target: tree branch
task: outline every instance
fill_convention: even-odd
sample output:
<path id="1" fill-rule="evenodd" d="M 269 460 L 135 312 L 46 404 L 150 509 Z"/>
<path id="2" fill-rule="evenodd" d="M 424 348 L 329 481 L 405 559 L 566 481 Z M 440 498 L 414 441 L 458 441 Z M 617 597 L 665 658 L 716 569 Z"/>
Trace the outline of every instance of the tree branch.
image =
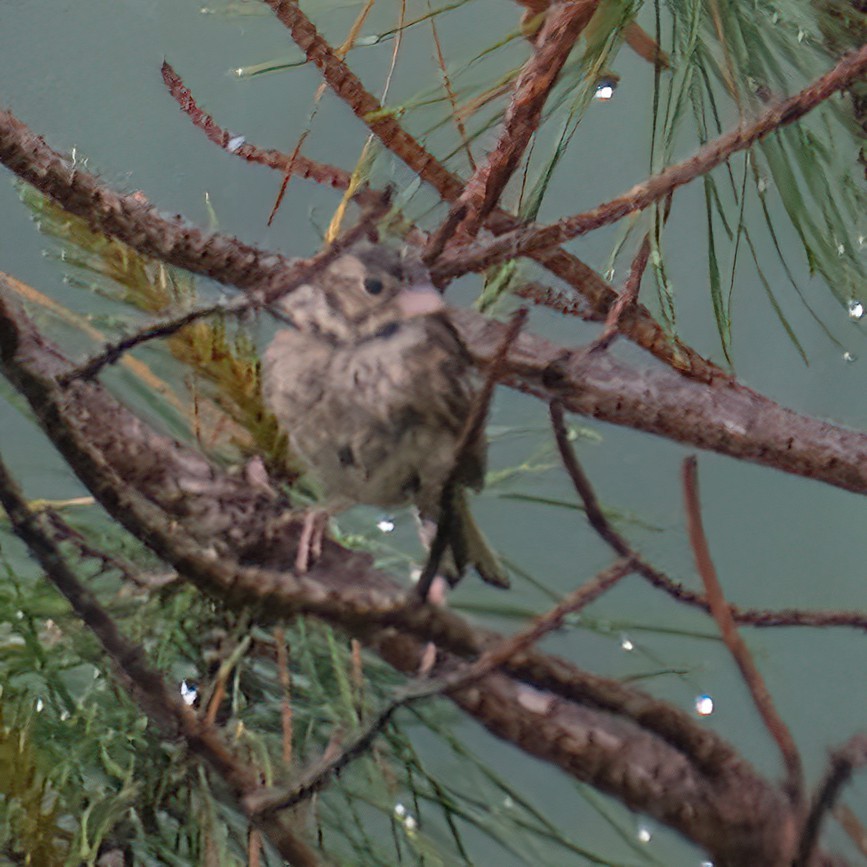
<path id="1" fill-rule="evenodd" d="M 48 532 L 42 527 L 42 518 L 30 510 L 0 457 L 0 500 L 16 534 L 22 539 L 54 585 L 69 602 L 75 612 L 94 634 L 118 669 L 126 675 L 134 686 L 133 694 L 144 712 L 170 737 L 182 736 L 189 749 L 201 756 L 229 787 L 239 807 L 263 832 L 284 858 L 301 867 L 316 867 L 320 862 L 313 850 L 296 835 L 285 817 L 260 816 L 244 808 L 246 799 L 263 789 L 255 771 L 232 754 L 212 726 L 202 722 L 182 700 L 177 691 L 169 689 L 159 672 L 150 667 L 142 648 L 122 636 L 113 620 L 89 590 L 80 583 Z"/>
<path id="2" fill-rule="evenodd" d="M 286 506 L 263 493 L 251 491 L 242 479 L 222 475 L 201 456 L 152 431 L 108 397 L 96 383 L 76 382 L 62 392 L 46 379 L 66 363 L 25 321 L 14 316 L 0 295 L 0 362 L 7 377 L 27 398 L 41 424 L 76 473 L 114 517 L 187 578 L 231 607 L 250 606 L 266 620 L 306 613 L 321 617 L 360 638 L 400 671 L 415 673 L 429 641 L 434 641 L 446 656 L 475 657 L 498 638 L 461 620 L 454 613 L 406 603 L 406 591 L 372 568 L 370 556 L 348 551 L 327 539 L 321 558 L 306 576 L 295 576 L 276 565 L 293 562 L 299 527 L 286 520 Z M 786 827 L 786 804 L 727 744 L 680 711 L 621 684 L 591 675 L 562 660 L 528 649 L 511 657 L 505 668 L 451 694 L 450 698 L 495 734 L 673 826 L 716 855 L 719 864 L 765 863 L 778 847 L 777 834 Z M 730 833 L 733 820 L 739 828 L 735 840 Z"/>
<path id="3" fill-rule="evenodd" d="M 591 603 L 631 571 L 631 566 L 626 560 L 620 560 L 575 590 L 548 612 L 535 619 L 530 626 L 515 635 L 501 640 L 487 650 L 475 662 L 459 664 L 455 669 L 435 678 L 418 677 L 397 691 L 397 695 L 334 756 L 323 762 L 306 775 L 304 780 L 287 787 L 261 791 L 249 798 L 247 804 L 249 809 L 266 812 L 294 806 L 324 788 L 329 779 L 370 748 L 377 734 L 381 732 L 398 709 L 412 702 L 445 694 L 464 688 L 507 663 L 511 658 L 528 649 L 548 633 L 561 627 L 566 617 L 576 613 Z"/>
<path id="4" fill-rule="evenodd" d="M 596 11 L 598 0 L 572 0 L 551 5 L 536 42 L 534 53 L 524 65 L 515 83 L 513 95 L 505 114 L 503 125 L 497 143 L 485 162 L 467 182 L 462 193 L 453 205 L 452 210 L 466 206 L 467 212 L 457 231 L 469 237 L 475 236 L 482 223 L 499 203 L 502 194 L 539 124 L 543 107 L 576 41 Z"/>
<path id="5" fill-rule="evenodd" d="M 205 232 L 187 223 L 180 217 L 166 218 L 153 206 L 142 201 L 139 196 L 118 194 L 53 150 L 8 111 L 0 110 L 0 161 L 23 180 L 58 203 L 62 208 L 87 220 L 91 228 L 123 241 L 144 255 L 242 288 L 266 291 L 279 285 L 291 268 L 291 260 L 279 254 L 266 252 L 223 234 Z"/>
<path id="6" fill-rule="evenodd" d="M 644 558 L 616 529 L 604 514 L 594 490 L 571 445 L 565 423 L 562 404 L 556 400 L 551 402 L 549 410 L 555 438 L 564 466 L 584 506 L 585 514 L 591 526 L 613 551 L 630 562 L 634 571 L 650 583 L 679 602 L 700 608 L 706 612 L 712 613 L 708 597 L 690 590 L 672 579 Z M 824 612 L 797 610 L 745 610 L 730 604 L 727 608 L 735 622 L 755 626 L 805 625 L 820 626 L 845 625 L 867 628 L 867 617 L 852 611 Z"/>
<path id="7" fill-rule="evenodd" d="M 334 91 L 387 147 L 423 180 L 433 186 L 445 201 L 454 202 L 464 189 L 464 182 L 448 170 L 414 138 L 406 133 L 398 123 L 364 87 L 361 81 L 321 36 L 295 0 L 265 0 L 283 24 L 289 28 L 296 42 L 322 74 Z M 694 350 L 667 335 L 644 307 L 639 304 L 620 320 L 626 336 L 676 368 L 707 380 L 723 374 L 718 368 L 704 359 Z M 559 250 L 539 250 L 530 255 L 590 300 L 604 315 L 618 294 L 588 266 L 572 254 Z M 520 219 L 498 209 L 490 215 L 487 225 L 497 236 L 525 225 Z"/>
<path id="8" fill-rule="evenodd" d="M 835 804 L 843 788 L 849 781 L 854 771 L 867 765 L 867 734 L 857 734 L 841 747 L 832 753 L 830 766 L 814 797 L 810 811 L 804 823 L 799 843 L 797 859 L 793 862 L 793 867 L 806 867 L 810 864 L 817 842 L 822 821 Z"/>
<path id="9" fill-rule="evenodd" d="M 292 37 L 307 57 L 308 61 L 314 64 L 334 91 L 389 149 L 410 166 L 422 179 L 436 188 L 448 199 L 456 198 L 462 187 L 461 182 L 442 167 L 413 136 L 408 133 L 364 86 L 337 52 L 323 39 L 310 19 L 304 14 L 296 0 L 264 0 L 281 22 L 290 30 Z"/>
<path id="10" fill-rule="evenodd" d="M 164 82 L 183 113 L 187 115 L 195 126 L 204 132 L 208 139 L 222 149 L 247 161 L 263 165 L 284 173 L 290 173 L 336 189 L 345 190 L 350 186 L 351 173 L 341 168 L 313 160 L 299 153 L 290 155 L 275 149 L 267 149 L 248 143 L 245 136 L 231 133 L 218 125 L 213 118 L 199 107 L 190 91 L 175 70 L 167 61 L 163 61 L 161 72 Z M 359 190 L 359 195 L 368 195 L 379 200 L 380 193 L 372 192 L 365 194 Z"/>
<path id="11" fill-rule="evenodd" d="M 783 407 L 743 385 L 728 379 L 708 385 L 680 376 L 668 369 L 637 370 L 603 354 L 587 354 L 583 349 L 569 350 L 526 332 L 513 343 L 507 362 L 509 373 L 503 383 L 547 401 L 560 400 L 566 410 L 604 421 L 663 436 L 669 439 L 821 481 L 859 493 L 867 493 L 867 434 L 804 416 Z M 505 327 L 470 311 L 451 309 L 450 315 L 479 366 L 491 360 Z"/>
<path id="12" fill-rule="evenodd" d="M 642 210 L 695 178 L 705 174 L 728 159 L 732 154 L 750 147 L 762 138 L 782 127 L 798 120 L 834 93 L 847 87 L 864 75 L 867 65 L 867 44 L 860 49 L 844 56 L 834 68 L 798 93 L 767 111 L 750 125 L 738 128 L 708 144 L 692 157 L 670 167 L 634 187 L 622 195 L 590 210 L 546 226 L 526 226 L 507 233 L 491 241 L 453 248 L 443 256 L 432 270 L 433 279 L 445 280 L 469 270 L 481 271 L 499 262 L 549 249 L 581 235 L 616 221 L 631 213 Z"/>
<path id="13" fill-rule="evenodd" d="M 702 521 L 698 488 L 697 465 L 695 456 L 684 459 L 682 474 L 689 537 L 697 568 L 704 584 L 711 612 L 720 630 L 724 642 L 735 662 L 767 730 L 779 748 L 786 770 L 786 791 L 796 811 L 802 811 L 804 791 L 803 764 L 790 730 L 776 709 L 766 684 L 736 626 L 721 588 L 711 556 Z"/>

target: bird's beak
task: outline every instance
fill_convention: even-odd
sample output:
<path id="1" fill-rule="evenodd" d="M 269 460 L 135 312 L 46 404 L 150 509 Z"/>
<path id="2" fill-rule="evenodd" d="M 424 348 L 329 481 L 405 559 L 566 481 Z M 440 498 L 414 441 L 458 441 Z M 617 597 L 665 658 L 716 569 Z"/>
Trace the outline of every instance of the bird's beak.
<path id="1" fill-rule="evenodd" d="M 445 306 L 442 297 L 432 284 L 426 282 L 412 285 L 401 290 L 397 296 L 397 304 L 404 318 L 408 318 L 435 313 L 443 310 Z"/>

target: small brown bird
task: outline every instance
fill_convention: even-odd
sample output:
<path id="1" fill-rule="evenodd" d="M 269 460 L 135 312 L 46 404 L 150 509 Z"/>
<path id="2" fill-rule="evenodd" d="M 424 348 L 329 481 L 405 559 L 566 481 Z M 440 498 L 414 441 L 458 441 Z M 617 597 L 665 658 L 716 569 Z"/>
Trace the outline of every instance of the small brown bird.
<path id="1" fill-rule="evenodd" d="M 468 352 L 444 312 L 442 302 L 420 263 L 404 261 L 398 252 L 383 245 L 364 244 L 337 258 L 312 285 L 301 286 L 281 302 L 280 313 L 290 326 L 278 332 L 263 358 L 263 392 L 266 403 L 289 436 L 292 448 L 323 488 L 326 512 L 337 512 L 356 503 L 390 507 L 414 503 L 423 522 L 438 520 L 443 487 L 453 468 L 458 440 L 476 398 L 477 389 Z M 484 481 L 486 445 L 482 437 L 467 449 L 458 470 L 453 503 L 454 523 L 442 569 L 454 584 L 469 563 L 487 583 L 508 587 L 507 574 L 470 515 L 463 490 L 467 485 L 479 491 Z"/>

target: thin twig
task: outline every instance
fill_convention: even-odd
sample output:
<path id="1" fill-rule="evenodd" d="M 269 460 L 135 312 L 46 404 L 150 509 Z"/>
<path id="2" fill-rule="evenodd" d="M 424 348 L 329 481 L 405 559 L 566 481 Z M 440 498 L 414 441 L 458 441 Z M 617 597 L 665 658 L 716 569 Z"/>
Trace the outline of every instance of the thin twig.
<path id="1" fill-rule="evenodd" d="M 467 205 L 468 213 L 459 230 L 462 235 L 475 236 L 482 223 L 498 204 L 501 196 L 539 124 L 544 105 L 575 43 L 595 12 L 600 0 L 572 0 L 568 2 L 552 4 L 535 44 L 535 50 L 518 75 L 497 143 L 485 162 L 468 181 L 463 192 L 453 207 Z"/>
<path id="2" fill-rule="evenodd" d="M 454 204 L 440 225 L 429 236 L 421 258 L 428 268 L 441 256 L 448 242 L 453 236 L 466 216 L 467 204 Z"/>
<path id="3" fill-rule="evenodd" d="M 861 855 L 867 860 L 867 827 L 849 806 L 838 803 L 833 810 L 833 816 Z"/>
<path id="4" fill-rule="evenodd" d="M 398 709 L 416 701 L 458 691 L 498 669 L 519 653 L 523 653 L 549 633 L 561 627 L 566 617 L 573 615 L 594 601 L 631 571 L 632 567 L 628 561 L 621 559 L 569 594 L 551 610 L 535 619 L 528 627 L 513 636 L 503 639 L 480 655 L 474 662 L 460 665 L 457 669 L 436 678 L 418 678 L 402 688 L 387 706 L 383 709 L 336 754 L 309 772 L 301 783 L 296 783 L 288 787 L 269 790 L 261 789 L 246 801 L 247 807 L 259 813 L 267 813 L 292 807 L 324 788 L 332 777 L 369 749 L 375 738 L 385 727 Z"/>
<path id="5" fill-rule="evenodd" d="M 785 723 L 778 713 L 763 678 L 738 630 L 722 591 L 710 553 L 702 522 L 697 475 L 697 462 L 694 455 L 684 459 L 682 474 L 689 537 L 697 568 L 704 584 L 712 615 L 719 626 L 723 641 L 737 664 L 756 707 L 769 733 L 779 748 L 786 770 L 786 791 L 795 809 L 799 810 L 803 804 L 804 786 L 802 762 L 792 735 Z"/>
<path id="6" fill-rule="evenodd" d="M 453 119 L 470 167 L 475 172 L 476 165 L 465 125 L 459 114 L 457 95 L 454 91 L 448 71 L 439 36 L 436 21 L 430 1 L 428 0 L 427 5 L 432 36 L 437 61 L 443 80 L 443 86 L 449 102 Z"/>
<path id="7" fill-rule="evenodd" d="M 549 412 L 556 441 L 566 470 L 584 504 L 586 517 L 591 525 L 605 542 L 620 556 L 635 561 L 638 568 L 640 559 L 628 543 L 613 527 L 603 513 L 590 482 L 580 465 L 569 441 L 569 437 L 565 422 L 562 404 L 554 400 L 549 406 Z"/>
<path id="8" fill-rule="evenodd" d="M 450 199 L 458 196 L 462 186 L 459 180 L 442 168 L 439 164 L 414 137 L 405 131 L 397 121 L 363 85 L 360 80 L 319 33 L 310 19 L 304 14 L 296 0 L 264 0 L 276 16 L 290 31 L 294 40 L 312 63 L 319 69 L 325 79 L 335 92 L 386 146 L 418 173 L 421 178 L 439 190 L 450 190 Z"/>
<path id="9" fill-rule="evenodd" d="M 317 89 L 313 97 L 312 106 L 307 118 L 306 125 L 299 138 L 290 156 L 289 162 L 267 221 L 267 225 L 271 226 L 288 187 L 289 180 L 295 172 L 295 165 L 301 155 L 302 148 L 312 129 L 313 122 L 317 114 L 321 100 L 327 88 L 327 82 L 322 82 Z M 344 58 L 354 44 L 373 6 L 374 0 L 366 0 L 365 4 L 356 17 L 344 42 L 336 50 L 337 57 Z M 352 185 L 348 184 L 347 189 Z"/>
<path id="10" fill-rule="evenodd" d="M 3 462 L 0 458 L 0 500 L 16 533 L 41 565 L 48 577 L 99 641 L 115 665 L 132 682 L 136 699 L 144 711 L 165 731 L 172 735 L 181 735 L 191 750 L 201 756 L 228 785 L 242 806 L 244 797 L 259 790 L 261 786 L 255 770 L 237 760 L 213 728 L 203 723 L 182 700 L 176 691 L 169 689 L 159 672 L 149 666 L 142 648 L 122 636 L 115 623 L 96 598 L 77 578 L 47 531 L 43 527 L 44 517 L 31 512 Z M 253 818 L 283 856 L 294 864 L 314 866 L 320 862 L 311 848 L 295 835 L 285 820 Z"/>
<path id="11" fill-rule="evenodd" d="M 227 152 L 249 161 L 266 166 L 286 174 L 290 173 L 322 185 L 344 190 L 350 185 L 350 173 L 339 167 L 313 160 L 299 153 L 288 154 L 275 149 L 267 149 L 248 143 L 245 136 L 233 133 L 220 127 L 213 118 L 199 107 L 191 92 L 171 65 L 165 60 L 161 68 L 162 77 L 171 95 L 196 127 L 203 131 L 209 140 Z M 369 196 L 371 202 L 380 195 L 374 191 L 365 192 L 359 191 L 357 196 Z"/>
<path id="12" fill-rule="evenodd" d="M 588 348 L 588 352 L 606 350 L 622 330 L 622 324 L 626 311 L 637 308 L 642 278 L 650 258 L 651 246 L 651 237 L 649 231 L 644 237 L 631 265 L 628 277 L 618 298 L 611 306 L 606 317 L 604 329 Z M 663 211 L 662 219 L 664 224 L 669 219 L 674 194 L 669 193 Z"/>
<path id="13" fill-rule="evenodd" d="M 505 260 L 552 248 L 576 237 L 616 221 L 631 213 L 641 210 L 697 177 L 705 174 L 728 159 L 732 154 L 750 147 L 762 138 L 782 127 L 798 120 L 837 91 L 844 89 L 863 76 L 867 67 L 867 44 L 861 48 L 844 56 L 835 67 L 795 95 L 768 110 L 749 126 L 737 128 L 709 143 L 694 156 L 672 166 L 642 182 L 620 196 L 587 211 L 546 226 L 531 225 L 505 234 L 491 241 L 455 248 L 443 257 L 434 270 L 434 278 L 440 281 L 471 270 L 480 271 Z"/>
<path id="14" fill-rule="evenodd" d="M 420 694 L 400 697 L 392 701 L 344 745 L 337 750 L 326 750 L 326 755 L 298 781 L 288 786 L 263 789 L 249 795 L 245 800 L 244 806 L 249 813 L 256 816 L 268 816 L 293 807 L 311 797 L 326 787 L 330 780 L 355 759 L 367 753 L 377 736 L 386 726 L 396 711 L 409 702 L 425 697 Z"/>
<path id="15" fill-rule="evenodd" d="M 214 304 L 195 308 L 177 316 L 165 318 L 142 327 L 135 332 L 114 342 L 106 344 L 103 350 L 57 377 L 58 384 L 65 387 L 75 380 L 88 380 L 93 378 L 105 367 L 116 363 L 126 352 L 151 340 L 168 337 L 176 333 L 193 322 L 218 314 L 229 315 L 243 312 L 261 304 L 261 294 L 253 293 L 228 301 L 222 300 Z"/>
<path id="16" fill-rule="evenodd" d="M 841 747 L 832 752 L 829 768 L 814 797 L 803 827 L 799 841 L 797 858 L 793 863 L 793 867 L 807 867 L 818 841 L 819 832 L 823 819 L 834 806 L 843 788 L 847 784 L 855 770 L 867 764 L 867 734 L 857 734 Z"/>
<path id="17" fill-rule="evenodd" d="M 650 238 L 648 233 L 644 238 L 632 262 L 629 274 L 622 290 L 617 299 L 610 308 L 602 331 L 588 348 L 587 352 L 602 351 L 608 348 L 620 332 L 621 322 L 626 311 L 637 304 L 642 278 L 650 257 Z"/>
<path id="18" fill-rule="evenodd" d="M 589 321 L 605 321 L 606 316 L 601 314 L 589 304 L 585 297 L 574 291 L 570 292 L 536 281 L 528 281 L 519 285 L 513 290 L 515 295 L 529 301 L 538 306 L 544 306 L 566 316 L 574 316 Z"/>
<path id="19" fill-rule="evenodd" d="M 605 319 L 618 297 L 616 290 L 594 270 L 576 256 L 559 247 L 552 249 L 530 251 L 529 257 L 568 284 L 585 304 L 577 305 L 562 301 L 559 295 L 535 297 L 535 301 L 571 315 L 579 314 L 586 319 Z M 647 308 L 640 304 L 624 308 L 620 321 L 620 328 L 624 336 L 678 372 L 703 382 L 711 382 L 730 379 L 727 373 L 676 337 L 664 331 Z M 522 220 L 497 210 L 489 218 L 485 226 L 498 236 L 523 226 Z M 434 274 L 434 281 L 445 282 Z"/>
<path id="20" fill-rule="evenodd" d="M 105 552 L 89 543 L 81 533 L 67 523 L 56 509 L 50 508 L 44 511 L 53 531 L 52 536 L 55 541 L 67 542 L 73 546 L 81 557 L 96 560 L 101 564 L 101 570 L 116 570 L 122 577 L 124 581 L 136 584 L 141 587 L 152 587 L 155 582 L 151 579 L 147 579 L 129 562 L 115 555 Z M 175 578 L 160 579 L 159 586 L 163 586 Z"/>
<path id="21" fill-rule="evenodd" d="M 289 667 L 289 655 L 290 651 L 283 626 L 276 626 L 273 632 L 276 651 L 276 664 L 281 690 L 281 723 L 282 745 L 282 756 L 285 767 L 290 767 L 293 755 L 293 722 L 292 699 L 292 682 L 291 671 Z"/>
<path id="22" fill-rule="evenodd" d="M 472 412 L 467 419 L 456 447 L 452 468 L 444 484 L 440 500 L 440 513 L 435 534 L 430 546 L 428 557 L 417 584 L 415 592 L 418 599 L 425 601 L 453 532 L 453 493 L 468 449 L 472 448 L 484 434 L 484 427 L 495 386 L 504 373 L 506 358 L 510 347 L 525 324 L 528 314 L 527 308 L 520 308 L 512 317 L 508 327 L 504 332 L 502 340 L 491 362 L 483 385 L 476 396 Z"/>
<path id="23" fill-rule="evenodd" d="M 680 603 L 691 605 L 710 613 L 710 605 L 706 596 L 686 588 L 652 565 L 615 529 L 604 513 L 589 479 L 584 472 L 570 443 L 562 405 L 559 401 L 553 401 L 549 406 L 552 427 L 561 458 L 573 484 L 582 501 L 588 521 L 606 543 L 620 556 L 630 560 L 636 573 Z M 844 611 L 815 612 L 796 609 L 773 610 L 763 609 L 743 609 L 729 604 L 730 615 L 740 624 L 758 627 L 801 626 L 846 626 L 867 630 L 867 617 L 858 612 Z"/>
<path id="24" fill-rule="evenodd" d="M 469 668 L 464 677 L 455 680 L 444 691 L 453 690 L 483 676 L 507 663 L 518 654 L 526 651 L 548 633 L 561 628 L 566 617 L 575 614 L 597 599 L 609 589 L 634 570 L 634 564 L 627 558 L 621 558 L 570 593 L 549 611 L 538 617 L 527 627 L 515 635 L 505 639 L 486 651 Z"/>

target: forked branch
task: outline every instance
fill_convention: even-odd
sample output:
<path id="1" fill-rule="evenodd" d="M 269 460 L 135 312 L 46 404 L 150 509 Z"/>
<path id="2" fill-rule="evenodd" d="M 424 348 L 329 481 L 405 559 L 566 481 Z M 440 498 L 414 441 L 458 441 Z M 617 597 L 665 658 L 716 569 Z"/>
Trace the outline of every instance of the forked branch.
<path id="1" fill-rule="evenodd" d="M 843 57 L 835 67 L 797 94 L 769 109 L 751 124 L 734 130 L 709 143 L 694 156 L 672 166 L 642 182 L 620 196 L 587 211 L 546 226 L 526 226 L 504 234 L 494 240 L 455 248 L 444 255 L 434 270 L 434 277 L 444 280 L 467 271 L 481 271 L 499 262 L 548 250 L 576 237 L 621 219 L 629 214 L 643 209 L 668 195 L 679 187 L 708 172 L 728 159 L 732 154 L 750 147 L 762 138 L 782 127 L 798 120 L 833 94 L 846 88 L 867 72 L 867 44 L 860 49 Z"/>

